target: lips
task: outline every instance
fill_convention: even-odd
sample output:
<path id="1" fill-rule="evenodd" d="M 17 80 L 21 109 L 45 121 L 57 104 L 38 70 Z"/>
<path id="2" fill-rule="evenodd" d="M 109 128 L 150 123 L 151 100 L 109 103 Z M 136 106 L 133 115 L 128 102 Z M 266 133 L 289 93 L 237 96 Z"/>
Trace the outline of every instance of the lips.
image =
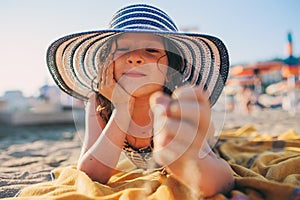
<path id="1" fill-rule="evenodd" d="M 141 77 L 145 77 L 146 75 L 140 72 L 130 71 L 123 74 L 124 75 L 128 77 L 138 78 Z"/>

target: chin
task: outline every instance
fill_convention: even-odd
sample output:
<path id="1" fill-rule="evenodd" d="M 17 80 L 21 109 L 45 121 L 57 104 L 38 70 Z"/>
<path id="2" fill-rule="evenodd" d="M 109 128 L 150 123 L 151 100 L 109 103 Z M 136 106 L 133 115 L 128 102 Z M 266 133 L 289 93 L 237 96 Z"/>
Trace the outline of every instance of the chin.
<path id="1" fill-rule="evenodd" d="M 135 97 L 144 97 L 149 96 L 158 91 L 162 91 L 162 87 L 158 85 L 152 86 L 154 85 L 147 85 L 149 86 L 144 86 L 140 88 L 139 88 L 132 93 L 132 96 Z"/>

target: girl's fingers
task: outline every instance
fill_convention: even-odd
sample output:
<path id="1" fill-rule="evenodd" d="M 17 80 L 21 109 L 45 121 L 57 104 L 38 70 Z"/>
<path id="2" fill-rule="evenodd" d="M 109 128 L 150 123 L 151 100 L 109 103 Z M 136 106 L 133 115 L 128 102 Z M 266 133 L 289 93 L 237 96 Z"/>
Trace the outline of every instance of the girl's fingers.
<path id="1" fill-rule="evenodd" d="M 97 69 L 99 70 L 98 73 L 98 92 L 101 90 L 102 86 L 102 77 L 103 69 L 101 68 Z"/>
<path id="2" fill-rule="evenodd" d="M 165 123 L 160 123 L 160 127 L 158 124 L 154 128 L 154 141 L 160 145 L 158 146 L 164 146 L 168 145 L 174 141 L 180 141 L 189 146 L 192 144 L 197 135 L 198 131 L 198 127 L 186 121 L 179 120 L 171 118 L 163 117 L 161 117 L 156 120 L 158 120 Z"/>
<path id="3" fill-rule="evenodd" d="M 111 100 L 112 94 L 114 89 L 117 84 L 114 78 L 114 63 L 111 63 L 108 67 L 101 69 L 102 72 L 100 73 L 99 71 L 99 76 L 100 76 L 99 80 L 99 84 L 98 88 L 99 92 L 107 98 Z"/>
<path id="4" fill-rule="evenodd" d="M 164 164 L 169 165 L 165 162 L 174 162 L 179 156 L 190 154 L 197 154 L 202 145 L 205 140 L 210 123 L 210 108 L 206 94 L 199 90 L 199 88 L 186 87 L 181 90 L 179 90 L 171 97 L 162 93 L 162 92 L 153 94 L 150 99 L 150 103 L 154 116 L 154 139 L 155 149 L 160 156 L 159 152 L 168 151 L 169 158 L 163 158 L 159 156 L 161 159 L 165 160 Z M 173 158 L 170 157 L 174 154 Z"/>
<path id="5" fill-rule="evenodd" d="M 150 104 L 151 108 L 155 115 L 156 112 L 166 112 L 167 108 L 169 105 L 172 99 L 167 95 L 162 92 L 156 92 L 152 94 L 150 98 Z"/>
<path id="6" fill-rule="evenodd" d="M 171 97 L 161 92 L 157 92 L 152 95 L 150 99 L 150 103 L 151 107 L 155 107 L 155 106 L 159 105 L 163 106 L 166 110 L 166 112 L 171 112 L 168 114 L 174 114 L 174 117 L 179 117 L 181 112 L 185 112 L 185 109 L 187 114 L 192 114 L 202 109 L 202 108 L 206 108 L 210 109 L 207 92 L 203 92 L 200 88 L 201 87 L 196 87 L 184 86 L 184 87 L 176 89 Z"/>
<path id="7" fill-rule="evenodd" d="M 196 101 L 209 105 L 208 99 L 209 97 L 208 92 L 203 90 L 201 87 L 197 86 L 191 87 L 193 86 L 184 86 L 175 90 L 172 95 L 173 99 L 181 100 L 185 100 Z"/>
<path id="8" fill-rule="evenodd" d="M 106 83 L 104 84 L 108 85 L 111 85 L 115 83 L 114 74 L 114 64 L 112 64 L 114 63 L 110 64 L 108 68 L 106 70 Z"/>
<path id="9" fill-rule="evenodd" d="M 153 94 L 150 99 L 150 104 L 152 108 L 154 115 L 162 115 L 162 114 L 174 119 L 186 121 L 196 126 L 200 126 L 202 124 L 206 124 L 210 123 L 210 119 L 211 115 L 210 106 L 206 96 L 196 88 L 186 87 L 186 89 L 178 90 L 176 98 L 172 98 L 165 94 L 161 92 Z"/>
<path id="10" fill-rule="evenodd" d="M 103 68 L 102 77 L 102 85 L 101 83 L 102 87 L 104 87 L 106 86 L 107 78 L 107 68 L 105 68 L 104 70 Z"/>
<path id="11" fill-rule="evenodd" d="M 167 115 L 172 118 L 176 118 L 175 119 L 187 121 L 195 125 L 198 125 L 201 120 L 206 117 L 210 115 L 210 112 L 206 106 L 200 103 L 193 101 L 186 101 L 172 100 L 169 105 L 167 109 Z"/>

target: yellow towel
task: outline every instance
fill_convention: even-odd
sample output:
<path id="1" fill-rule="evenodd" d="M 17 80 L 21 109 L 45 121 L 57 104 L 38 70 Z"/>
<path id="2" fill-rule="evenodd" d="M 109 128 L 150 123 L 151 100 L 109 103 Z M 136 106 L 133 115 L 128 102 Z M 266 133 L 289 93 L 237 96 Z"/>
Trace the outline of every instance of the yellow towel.
<path id="1" fill-rule="evenodd" d="M 225 200 L 230 199 L 235 200 L 239 199 L 246 200 L 250 199 L 257 200 L 267 199 L 274 200 L 293 200 L 300 199 L 300 137 L 295 131 L 290 130 L 277 137 L 270 137 L 266 135 L 260 135 L 256 129 L 252 126 L 245 126 L 240 129 L 227 131 L 222 134 L 220 139 L 214 150 L 219 156 L 227 160 L 231 167 L 235 177 L 235 188 L 227 194 L 217 194 L 209 200 Z M 85 200 L 139 200 L 143 199 L 156 200 L 187 200 L 200 199 L 186 187 L 176 180 L 170 175 L 163 173 L 162 169 L 151 171 L 146 171 L 139 169 L 135 169 L 124 159 L 121 163 L 121 168 L 132 169 L 128 172 L 119 172 L 112 177 L 108 184 L 104 185 L 93 181 L 84 173 L 78 170 L 73 166 L 54 169 L 55 180 L 29 186 L 23 189 L 17 198 L 12 198 L 15 200 L 22 199 L 26 200 L 45 199 L 74 200 L 78 199 Z"/>
<path id="2" fill-rule="evenodd" d="M 218 153 L 228 160 L 235 174 L 236 184 L 235 190 L 242 193 L 251 199 L 268 199 L 272 200 L 276 199 L 280 200 L 291 199 L 299 199 L 300 193 L 300 137 L 294 130 L 289 130 L 281 135 L 276 137 L 274 137 L 259 135 L 254 136 L 257 132 L 255 128 L 249 126 L 236 130 L 228 131 L 224 135 L 221 135 L 221 141 L 218 147 Z"/>
<path id="3" fill-rule="evenodd" d="M 139 169 L 133 170 L 129 172 L 119 172 L 110 179 L 109 183 L 105 185 L 91 180 L 87 175 L 79 170 L 77 170 L 75 166 L 69 166 L 71 167 L 58 168 L 54 170 L 55 180 L 30 186 L 22 190 L 17 199 L 55 199 L 74 200 L 78 199 L 85 200 L 115 200 L 119 199 L 128 200 L 135 200 L 148 199 L 153 200 L 168 199 L 172 200 L 195 199 L 192 193 L 184 186 L 170 176 L 165 174 L 160 170 L 149 172 Z"/>

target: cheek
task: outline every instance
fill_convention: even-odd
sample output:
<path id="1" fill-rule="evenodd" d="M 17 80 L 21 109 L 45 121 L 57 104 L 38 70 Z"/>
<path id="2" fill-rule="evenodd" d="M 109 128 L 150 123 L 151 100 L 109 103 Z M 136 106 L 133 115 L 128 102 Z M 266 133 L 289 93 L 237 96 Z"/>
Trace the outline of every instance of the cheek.
<path id="1" fill-rule="evenodd" d="M 163 76 L 166 76 L 169 66 L 168 59 L 166 55 L 165 57 L 163 57 L 159 63 L 160 68 L 161 72 L 165 75 Z"/>
<path id="2" fill-rule="evenodd" d="M 156 72 L 160 78 L 160 79 L 164 81 L 166 78 L 167 72 L 169 67 L 167 63 L 165 64 L 159 64 L 157 72 Z"/>

